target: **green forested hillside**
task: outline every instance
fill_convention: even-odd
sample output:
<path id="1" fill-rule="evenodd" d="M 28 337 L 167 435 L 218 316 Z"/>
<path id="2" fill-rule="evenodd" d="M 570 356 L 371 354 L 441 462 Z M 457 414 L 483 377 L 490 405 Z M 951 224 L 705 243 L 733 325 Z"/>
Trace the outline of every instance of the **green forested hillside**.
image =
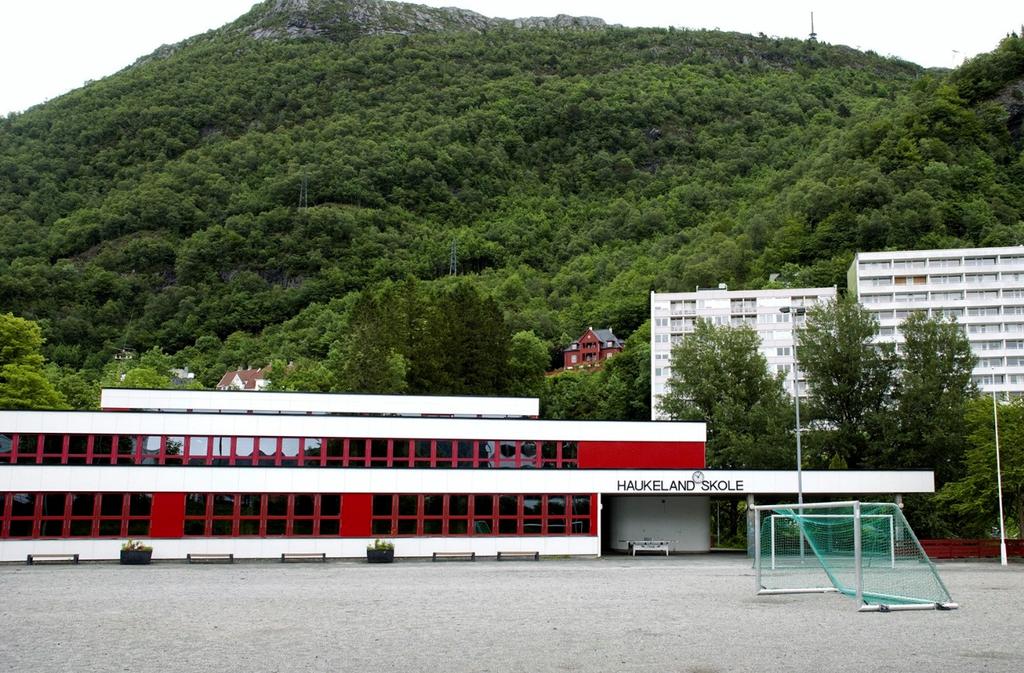
<path id="1" fill-rule="evenodd" d="M 951 74 L 824 44 L 717 32 L 598 27 L 522 28 L 459 18 L 392 15 L 385 34 L 366 35 L 359 22 L 329 20 L 359 3 L 323 0 L 304 17 L 274 15 L 267 1 L 234 24 L 157 53 L 110 77 L 0 122 L 0 309 L 42 324 L 48 358 L 67 369 L 98 373 L 118 348 L 163 349 L 211 385 L 226 366 L 323 359 L 347 339 L 352 308 L 388 280 L 419 279 L 441 296 L 466 284 L 497 304 L 509 333 L 531 330 L 553 349 L 589 326 L 611 326 L 624 338 L 646 320 L 649 290 L 680 290 L 726 282 L 732 287 L 762 287 L 774 273 L 783 284 L 840 285 L 853 251 L 885 248 L 1024 243 L 1024 171 L 1019 134 L 1024 42 L 1015 36 Z M 326 23 L 331 28 L 287 39 L 283 27 Z M 449 252 L 455 240 L 460 280 L 449 278 Z"/>

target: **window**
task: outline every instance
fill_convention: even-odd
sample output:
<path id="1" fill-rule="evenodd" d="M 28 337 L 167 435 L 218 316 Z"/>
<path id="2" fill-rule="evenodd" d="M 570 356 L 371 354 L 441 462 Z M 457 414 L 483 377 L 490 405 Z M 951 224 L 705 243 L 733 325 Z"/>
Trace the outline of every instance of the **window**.
<path id="1" fill-rule="evenodd" d="M 954 275 L 944 275 L 940 274 L 931 276 L 929 280 L 933 284 L 955 284 L 963 282 L 963 276 L 958 274 Z"/>
<path id="2" fill-rule="evenodd" d="M 866 304 L 870 304 L 891 303 L 893 300 L 893 295 L 889 294 L 878 294 L 876 295 L 862 295 L 861 301 Z"/>
<path id="3" fill-rule="evenodd" d="M 954 291 L 952 292 L 932 292 L 931 295 L 932 300 L 937 302 L 946 301 L 956 301 L 961 300 L 965 297 L 962 291 Z"/>
<path id="4" fill-rule="evenodd" d="M 968 326 L 968 334 L 976 334 L 999 333 L 1001 327 L 997 324 L 973 324 Z"/>
<path id="5" fill-rule="evenodd" d="M 922 259 L 918 259 L 916 260 L 897 260 L 893 262 L 893 268 L 897 270 L 920 269 L 925 267 L 926 261 Z"/>
<path id="6" fill-rule="evenodd" d="M 999 307 L 968 307 L 967 312 L 967 316 L 999 316 Z"/>
<path id="7" fill-rule="evenodd" d="M 870 271 L 885 270 L 891 268 L 891 263 L 888 261 L 876 261 L 874 262 L 860 262 L 860 269 L 863 271 Z"/>
<path id="8" fill-rule="evenodd" d="M 964 261 L 964 265 L 969 267 L 990 266 L 994 266 L 996 263 L 996 257 L 965 257 Z"/>
<path id="9" fill-rule="evenodd" d="M 997 281 L 997 274 L 991 273 L 993 274 L 969 274 L 965 275 L 965 280 L 967 284 L 971 284 L 992 283 Z"/>
<path id="10" fill-rule="evenodd" d="M 1024 315 L 1024 306 L 1015 305 L 1013 306 L 1004 306 L 1003 311 L 1004 315 L 1020 316 Z"/>
<path id="11" fill-rule="evenodd" d="M 999 357 L 990 357 L 988 358 L 979 358 L 977 362 L 978 368 L 986 369 L 995 368 L 999 368 L 1003 366 L 1004 362 L 1003 358 Z"/>
<path id="12" fill-rule="evenodd" d="M 460 494 L 400 495 L 373 495 L 371 534 L 385 536 L 418 535 L 461 536 L 527 535 L 532 536 L 557 535 L 591 535 L 592 495 L 538 494 L 518 495 Z"/>
<path id="13" fill-rule="evenodd" d="M 1024 350 L 1024 340 L 1018 340 L 1008 339 L 1005 343 L 1005 348 L 1008 350 Z"/>
<path id="14" fill-rule="evenodd" d="M 152 494 L 143 493 L 0 493 L 0 538 L 67 537 L 107 537 L 149 536 Z"/>
<path id="15" fill-rule="evenodd" d="M 873 278 L 865 279 L 864 285 L 874 287 L 878 287 L 893 286 L 893 279 L 890 277 L 880 277 L 878 278 Z"/>
<path id="16" fill-rule="evenodd" d="M 974 350 L 981 351 L 999 350 L 1003 348 L 1003 341 L 980 341 L 973 344 Z"/>
<path id="17" fill-rule="evenodd" d="M 1009 333 L 1024 333 L 1024 323 L 1005 323 L 1003 327 L 1004 332 Z"/>
<path id="18" fill-rule="evenodd" d="M 928 296 L 926 292 L 916 292 L 914 293 L 900 293 L 896 295 L 896 301 L 899 302 L 920 303 L 927 302 Z"/>
<path id="19" fill-rule="evenodd" d="M 1024 357 L 1018 356 L 1010 356 L 1006 358 L 1006 367 L 1024 367 Z"/>
<path id="20" fill-rule="evenodd" d="M 341 518 L 342 496 L 337 494 L 263 494 L 241 493 L 187 493 L 186 498 L 185 521 L 185 535 L 192 537 L 246 537 L 313 537 L 336 536 L 341 533 Z"/>
<path id="21" fill-rule="evenodd" d="M 786 347 L 779 347 L 775 349 L 775 355 L 780 357 L 787 356 L 792 356 L 792 348 L 788 346 Z"/>
<path id="22" fill-rule="evenodd" d="M 957 257 L 953 258 L 928 258 L 928 266 L 936 268 L 941 268 L 956 267 L 961 265 L 961 258 Z"/>

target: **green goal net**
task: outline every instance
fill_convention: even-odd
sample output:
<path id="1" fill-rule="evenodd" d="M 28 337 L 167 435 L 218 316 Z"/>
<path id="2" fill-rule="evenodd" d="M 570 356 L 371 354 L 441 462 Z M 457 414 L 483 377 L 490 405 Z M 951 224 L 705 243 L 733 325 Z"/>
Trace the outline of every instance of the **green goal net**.
<path id="1" fill-rule="evenodd" d="M 863 503 L 854 501 L 839 503 L 792 504 L 755 507 L 755 573 L 758 594 L 828 592 L 835 591 L 857 600 L 862 610 L 956 608 L 935 567 L 921 546 L 899 507 L 892 503 Z"/>

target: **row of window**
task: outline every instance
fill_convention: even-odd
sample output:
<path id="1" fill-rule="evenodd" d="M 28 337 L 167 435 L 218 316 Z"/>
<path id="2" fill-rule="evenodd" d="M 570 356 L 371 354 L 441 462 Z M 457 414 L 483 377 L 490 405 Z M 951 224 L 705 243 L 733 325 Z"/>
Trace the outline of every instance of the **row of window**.
<path id="1" fill-rule="evenodd" d="M 1024 264 L 1024 257 L 1017 255 L 1004 255 L 1002 256 L 960 257 L 943 257 L 923 259 L 871 261 L 864 261 L 859 264 L 861 271 L 900 270 L 932 268 L 947 268 L 963 266 L 970 267 L 988 267 L 997 265 L 997 263 L 1006 265 L 1013 264 Z"/>
<path id="2" fill-rule="evenodd" d="M 132 537 L 149 535 L 153 495 L 146 493 L 0 493 L 0 538 L 73 537 Z"/>
<path id="3" fill-rule="evenodd" d="M 0 434 L 0 463 L 33 464 L 282 466 L 318 467 L 516 468 L 577 468 L 578 448 L 576 442 L 502 440 L 394 439 L 268 437 L 50 434 L 9 434 Z"/>
<path id="4" fill-rule="evenodd" d="M 592 495 L 474 495 L 452 494 L 420 495 L 374 495 L 372 506 L 372 531 L 374 535 L 389 536 L 420 536 L 429 535 L 448 536 L 539 535 L 591 535 L 591 518 L 594 507 Z"/>
<path id="5" fill-rule="evenodd" d="M 860 284 L 867 287 L 881 287 L 919 285 L 965 284 L 976 284 L 993 283 L 1001 281 L 1008 282 L 1019 282 L 1024 280 L 1024 273 L 1002 273 L 952 274 L 905 276 L 891 276 L 887 275 L 862 279 Z"/>
<path id="6" fill-rule="evenodd" d="M 341 533 L 342 496 L 338 494 L 309 494 L 187 493 L 185 503 L 184 535 L 208 537 L 284 537 L 337 536 Z"/>
<path id="7" fill-rule="evenodd" d="M 1001 300 L 999 290 L 986 290 L 966 291 L 954 290 L 956 291 L 928 292 L 906 292 L 900 293 L 862 294 L 860 300 L 864 305 L 894 303 L 930 303 L 967 300 L 972 301 L 990 300 L 995 301 Z M 1005 291 L 1001 299 L 1005 300 L 1014 299 L 1021 299 L 1024 295 L 1019 290 Z M 1021 314 L 1015 311 L 1018 307 L 1013 306 L 1004 307 L 1008 314 Z"/>

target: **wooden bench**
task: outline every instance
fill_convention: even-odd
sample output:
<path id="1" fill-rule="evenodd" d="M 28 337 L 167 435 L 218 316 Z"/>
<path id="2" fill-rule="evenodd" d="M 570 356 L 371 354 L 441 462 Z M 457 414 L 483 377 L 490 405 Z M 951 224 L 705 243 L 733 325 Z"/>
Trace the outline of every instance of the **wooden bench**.
<path id="1" fill-rule="evenodd" d="M 539 561 L 540 557 L 539 551 L 497 551 L 497 560 L 501 561 L 504 559 L 517 559 Z"/>
<path id="2" fill-rule="evenodd" d="M 476 556 L 476 552 L 472 551 L 467 552 L 433 552 L 432 561 L 436 562 L 440 559 L 445 560 L 458 560 L 475 561 Z"/>
<path id="3" fill-rule="evenodd" d="M 633 556 L 636 556 L 637 551 L 650 551 L 659 552 L 664 551 L 665 555 L 669 557 L 669 551 L 670 541 L 662 540 L 635 540 L 628 543 Z"/>
<path id="4" fill-rule="evenodd" d="M 79 554 L 75 553 L 52 553 L 50 554 L 28 554 L 26 564 L 31 565 L 40 562 L 52 563 L 69 562 L 76 565 L 79 564 Z"/>
<path id="5" fill-rule="evenodd" d="M 281 553 L 281 563 L 290 562 L 298 562 L 315 561 L 326 562 L 326 553 L 322 552 L 294 552 L 290 553 Z"/>
<path id="6" fill-rule="evenodd" d="M 234 558 L 233 553 L 190 553 L 186 555 L 188 563 L 234 563 Z"/>

